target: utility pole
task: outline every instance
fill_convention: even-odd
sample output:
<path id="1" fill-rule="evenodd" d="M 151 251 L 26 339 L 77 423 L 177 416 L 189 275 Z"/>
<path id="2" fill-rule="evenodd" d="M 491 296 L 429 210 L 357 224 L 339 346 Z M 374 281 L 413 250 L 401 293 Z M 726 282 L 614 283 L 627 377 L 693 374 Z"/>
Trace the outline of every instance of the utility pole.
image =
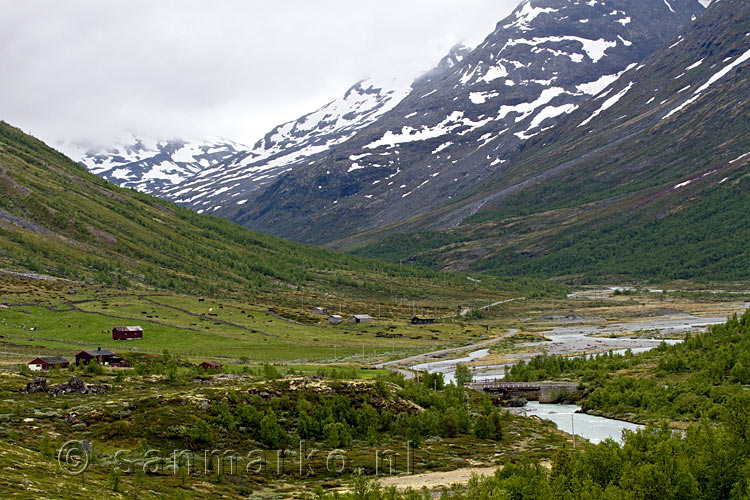
<path id="1" fill-rule="evenodd" d="M 573 439 L 573 445 L 574 451 L 576 448 L 576 438 L 574 426 L 574 415 L 571 414 L 571 428 Z"/>

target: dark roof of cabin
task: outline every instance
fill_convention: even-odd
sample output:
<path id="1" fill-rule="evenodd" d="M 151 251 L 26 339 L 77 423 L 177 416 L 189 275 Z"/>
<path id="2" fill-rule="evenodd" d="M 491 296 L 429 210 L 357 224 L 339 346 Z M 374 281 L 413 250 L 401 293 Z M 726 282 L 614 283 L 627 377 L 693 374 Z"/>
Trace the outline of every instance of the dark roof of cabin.
<path id="1" fill-rule="evenodd" d="M 96 357 L 97 356 L 114 356 L 114 353 L 108 350 L 96 349 L 98 350 L 86 350 L 82 351 L 75 356 L 77 356 L 83 353 Z"/>
<path id="2" fill-rule="evenodd" d="M 40 357 L 32 361 L 36 361 L 38 359 L 44 361 L 49 364 L 69 363 L 70 362 L 66 359 L 60 356 L 46 356 L 44 357 Z"/>

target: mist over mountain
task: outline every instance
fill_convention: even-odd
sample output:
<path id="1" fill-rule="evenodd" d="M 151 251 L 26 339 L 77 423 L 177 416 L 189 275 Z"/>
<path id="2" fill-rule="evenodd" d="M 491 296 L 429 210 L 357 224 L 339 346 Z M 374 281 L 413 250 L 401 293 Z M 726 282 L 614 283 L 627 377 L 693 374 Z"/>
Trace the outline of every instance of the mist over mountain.
<path id="1" fill-rule="evenodd" d="M 167 181 L 142 183 L 140 188 L 203 213 L 219 215 L 254 229 L 306 242 L 329 245 L 388 260 L 412 260 L 437 268 L 490 270 L 496 272 L 560 274 L 563 265 L 553 259 L 568 252 L 565 265 L 582 270 L 566 236 L 572 231 L 576 240 L 594 245 L 604 230 L 638 228 L 696 210 L 715 177 L 705 172 L 744 166 L 746 97 L 734 75 L 743 70 L 747 30 L 742 2 L 610 0 L 532 0 L 524 2 L 473 50 L 459 45 L 432 69 L 410 82 L 358 82 L 338 99 L 303 117 L 276 127 L 248 149 L 223 151 L 217 161 L 199 161 Z M 106 175 L 114 181 L 124 172 L 109 168 Z M 732 82 L 734 86 L 721 92 L 714 90 Z M 103 154 L 100 169 L 111 161 Z M 698 222 L 698 233 L 708 227 Z"/>
<path id="2" fill-rule="evenodd" d="M 230 141 L 198 142 L 187 142 L 183 140 L 148 140 L 132 134 L 107 147 L 81 144 L 63 144 L 59 147 L 72 158 L 76 158 L 91 172 L 109 181 L 124 187 L 132 188 L 150 194 L 159 193 L 171 186 L 179 183 L 206 169 L 219 165 L 247 147 Z"/>
<path id="3" fill-rule="evenodd" d="M 596 95 L 626 70 L 663 45 L 683 26 L 703 12 L 703 6 L 694 0 L 666 3 L 637 0 L 600 1 L 538 0 L 523 3 L 472 51 L 449 58 L 416 82 L 409 93 L 391 101 L 389 109 L 345 140 L 329 140 L 319 150 L 305 149 L 315 156 L 298 155 L 296 143 L 282 150 L 292 153 L 276 162 L 251 165 L 249 156 L 233 158 L 206 176 L 199 174 L 164 195 L 193 209 L 224 216 L 252 228 L 308 242 L 323 243 L 354 233 L 398 222 L 450 202 L 509 164 L 523 149 L 527 141 Z M 284 144 L 281 133 L 273 144 Z M 266 183 L 260 190 L 257 177 Z"/>
<path id="4" fill-rule="evenodd" d="M 718 1 L 659 50 L 622 75 L 617 82 L 564 118 L 553 128 L 529 140 L 514 162 L 498 171 L 459 200 L 410 220 L 336 242 L 336 247 L 358 248 L 357 252 L 390 260 L 410 260 L 445 269 L 472 269 L 504 274 L 537 274 L 562 276 L 627 275 L 637 279 L 746 278 L 750 224 L 747 214 L 750 198 L 747 170 L 750 165 L 750 124 L 748 113 L 750 42 L 750 4 L 737 0 Z"/>

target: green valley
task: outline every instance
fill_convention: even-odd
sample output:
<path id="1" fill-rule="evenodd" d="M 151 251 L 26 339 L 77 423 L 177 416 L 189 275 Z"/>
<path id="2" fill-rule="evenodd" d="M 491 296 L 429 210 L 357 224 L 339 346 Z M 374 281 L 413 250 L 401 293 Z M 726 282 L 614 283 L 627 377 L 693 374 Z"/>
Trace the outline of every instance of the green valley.
<path id="1" fill-rule="evenodd" d="M 476 7 L 433 2 L 428 14 L 404 3 L 393 16 L 387 5 L 335 7 L 294 1 L 283 7 L 228 1 L 225 5 L 123 6 L 7 4 L 0 116 L 50 140 L 46 142 L 0 120 L 0 499 L 493 500 L 750 500 L 750 41 L 750 4 L 745 0 L 511 0 L 500 24 Z M 176 134 L 261 124 L 292 112 L 271 101 L 282 77 L 298 87 L 284 93 L 290 108 L 340 85 L 336 64 L 364 58 L 359 42 L 413 49 L 427 59 L 439 37 L 448 40 L 473 8 L 495 29 L 473 48 L 455 46 L 437 66 L 410 83 L 361 81 L 317 111 L 275 127 L 250 148 L 233 139 L 180 139 Z M 398 28 L 423 37 L 416 20 L 437 24 L 447 7 L 454 14 L 423 47 L 401 40 Z M 356 23 L 357 40 L 331 33 L 320 21 Z M 339 43 L 333 54 L 317 46 L 312 29 Z M 106 134 L 130 122 L 141 124 L 107 145 Z M 284 41 L 247 42 L 263 33 L 283 34 Z M 125 117 L 150 105 L 149 116 Z M 112 72 L 111 59 L 131 64 Z M 403 63 L 385 58 L 389 72 Z M 295 57 L 286 63 L 277 44 Z"/>

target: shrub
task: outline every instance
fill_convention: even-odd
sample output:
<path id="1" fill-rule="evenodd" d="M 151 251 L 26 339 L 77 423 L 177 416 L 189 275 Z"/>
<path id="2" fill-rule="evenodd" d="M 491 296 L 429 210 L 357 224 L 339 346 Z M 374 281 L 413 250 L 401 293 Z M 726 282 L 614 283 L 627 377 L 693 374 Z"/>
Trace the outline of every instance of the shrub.
<path id="1" fill-rule="evenodd" d="M 275 413 L 270 408 L 261 421 L 259 435 L 261 443 L 269 448 L 277 448 L 281 440 L 281 429 L 278 423 Z"/>

